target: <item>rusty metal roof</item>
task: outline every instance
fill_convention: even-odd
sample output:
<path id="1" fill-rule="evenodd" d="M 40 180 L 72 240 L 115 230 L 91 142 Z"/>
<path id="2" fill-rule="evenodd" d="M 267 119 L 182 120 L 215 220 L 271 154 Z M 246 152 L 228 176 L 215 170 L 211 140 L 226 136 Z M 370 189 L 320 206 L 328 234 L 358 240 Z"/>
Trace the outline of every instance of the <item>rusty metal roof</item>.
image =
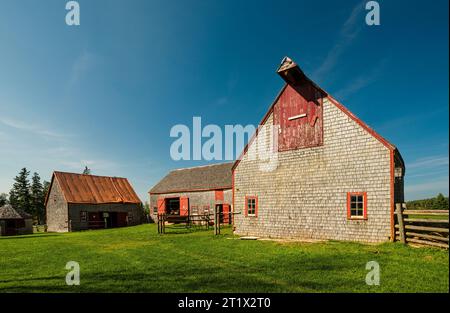
<path id="1" fill-rule="evenodd" d="M 101 204 L 110 203 L 141 203 L 141 202 L 131 185 L 126 178 L 90 175 L 62 172 L 55 171 L 52 177 L 51 188 L 56 180 L 61 188 L 67 203 Z"/>

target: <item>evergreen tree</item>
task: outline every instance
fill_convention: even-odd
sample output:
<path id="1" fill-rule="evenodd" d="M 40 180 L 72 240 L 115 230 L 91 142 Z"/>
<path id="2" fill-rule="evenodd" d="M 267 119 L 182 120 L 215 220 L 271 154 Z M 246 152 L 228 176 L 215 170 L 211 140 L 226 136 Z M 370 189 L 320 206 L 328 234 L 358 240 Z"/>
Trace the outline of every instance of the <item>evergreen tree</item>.
<path id="1" fill-rule="evenodd" d="M 435 209 L 448 210 L 449 208 L 448 198 L 445 198 L 443 194 L 441 193 L 440 192 L 434 200 L 433 209 Z"/>
<path id="2" fill-rule="evenodd" d="M 33 216 L 37 218 L 39 223 L 41 222 L 43 218 L 44 206 L 44 192 L 43 187 L 39 174 L 35 172 L 32 177 L 32 180 L 30 190 L 30 203 Z"/>
<path id="3" fill-rule="evenodd" d="M 45 223 L 46 219 L 46 213 L 45 202 L 47 195 L 49 191 L 50 186 L 50 182 L 44 180 L 43 183 L 43 197 L 42 201 L 43 205 L 43 211 L 41 223 Z"/>
<path id="4" fill-rule="evenodd" d="M 10 192 L 10 203 L 15 209 L 19 209 L 24 211 L 30 214 L 32 214 L 30 190 L 30 184 L 28 179 L 29 171 L 24 167 L 19 173 L 19 175 L 15 177 L 13 187 Z"/>
<path id="5" fill-rule="evenodd" d="M 3 193 L 1 193 L 0 196 L 0 207 L 4 206 L 4 205 L 8 204 L 8 199 L 7 194 Z"/>
<path id="6" fill-rule="evenodd" d="M 90 175 L 91 173 L 91 171 L 86 165 L 84 171 L 83 169 L 83 174 L 86 175 Z"/>
<path id="7" fill-rule="evenodd" d="M 44 180 L 43 183 L 43 194 L 44 202 L 50 187 L 50 182 Z"/>
<path id="8" fill-rule="evenodd" d="M 17 203 L 18 203 L 16 192 L 13 190 L 15 189 L 11 189 L 10 193 L 9 194 L 9 204 L 14 207 L 17 207 Z"/>

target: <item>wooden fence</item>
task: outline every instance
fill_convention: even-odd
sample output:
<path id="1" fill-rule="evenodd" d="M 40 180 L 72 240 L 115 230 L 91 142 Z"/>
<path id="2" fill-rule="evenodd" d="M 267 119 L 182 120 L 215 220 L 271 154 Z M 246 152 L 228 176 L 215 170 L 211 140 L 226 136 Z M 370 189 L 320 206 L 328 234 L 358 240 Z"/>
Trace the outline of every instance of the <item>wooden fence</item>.
<path id="1" fill-rule="evenodd" d="M 395 213 L 396 218 L 395 231 L 395 240 L 405 244 L 410 243 L 420 245 L 425 245 L 439 247 L 449 249 L 449 210 L 408 210 L 405 203 L 397 203 Z"/>
<path id="2" fill-rule="evenodd" d="M 215 210 L 214 214 L 204 213 L 206 214 L 195 214 L 184 216 L 172 216 L 165 214 L 158 214 L 157 218 L 158 230 L 159 234 L 166 234 L 166 227 L 169 224 L 176 225 L 180 225 L 175 228 L 192 228 L 193 226 L 200 227 L 205 226 L 208 231 L 210 226 L 214 226 L 214 235 L 220 235 L 222 225 L 232 225 L 233 223 L 234 215 L 239 214 L 230 212 L 228 213 L 222 213 Z"/>

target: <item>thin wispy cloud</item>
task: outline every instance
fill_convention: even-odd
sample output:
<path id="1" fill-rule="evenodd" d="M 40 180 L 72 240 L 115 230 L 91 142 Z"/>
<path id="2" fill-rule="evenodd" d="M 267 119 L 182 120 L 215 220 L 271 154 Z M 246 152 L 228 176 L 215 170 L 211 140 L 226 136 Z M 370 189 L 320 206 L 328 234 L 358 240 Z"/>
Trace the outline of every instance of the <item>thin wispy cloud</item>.
<path id="1" fill-rule="evenodd" d="M 74 171 L 79 172 L 86 166 L 92 169 L 94 175 L 97 171 L 104 172 L 108 172 L 112 173 L 117 172 L 117 168 L 119 167 L 118 163 L 108 160 L 84 160 L 74 160 L 70 161 L 64 160 L 58 163 L 66 170 Z"/>
<path id="2" fill-rule="evenodd" d="M 408 126 L 412 124 L 416 123 L 420 121 L 422 122 L 429 119 L 434 118 L 439 115 L 444 113 L 448 115 L 448 107 L 443 107 L 436 110 L 430 110 L 420 111 L 416 114 L 410 115 L 406 115 L 393 119 L 391 119 L 375 127 L 380 131 L 388 131 L 398 129 L 403 126 Z M 446 145 L 445 143 L 442 144 Z"/>
<path id="3" fill-rule="evenodd" d="M 427 171 L 419 173 L 411 174 L 408 173 L 407 178 L 410 179 L 418 178 L 431 177 L 437 177 L 443 174 L 442 170 L 438 170 L 432 171 L 427 170 Z"/>
<path id="4" fill-rule="evenodd" d="M 215 105 L 220 106 L 222 106 L 228 103 L 228 98 L 226 97 L 222 97 L 218 98 L 215 102 Z"/>
<path id="5" fill-rule="evenodd" d="M 381 61 L 366 74 L 362 74 L 353 80 L 347 85 L 341 89 L 334 93 L 334 95 L 337 99 L 344 100 L 349 96 L 362 89 L 366 87 L 377 80 L 380 76 L 382 72 L 386 65 L 387 61 L 388 60 L 384 59 Z"/>
<path id="6" fill-rule="evenodd" d="M 212 101 L 213 106 L 223 106 L 229 103 L 230 96 L 232 95 L 238 83 L 239 79 L 238 75 L 235 73 L 230 73 L 225 85 L 226 90 L 225 94 Z"/>
<path id="7" fill-rule="evenodd" d="M 61 139 L 67 137 L 67 134 L 48 129 L 45 128 L 39 125 L 24 121 L 19 120 L 4 116 L 0 116 L 0 123 L 6 126 L 17 130 L 22 131 L 28 132 L 37 135 L 49 138 Z"/>
<path id="8" fill-rule="evenodd" d="M 405 192 L 407 199 L 410 199 L 409 195 L 414 195 L 417 199 L 434 196 L 439 192 L 443 193 L 448 195 L 449 191 L 449 182 L 448 177 L 439 177 L 432 181 L 416 183 L 417 184 L 407 184 L 405 187 Z"/>
<path id="9" fill-rule="evenodd" d="M 405 194 L 408 200 L 412 200 L 411 194 L 412 196 L 417 199 L 435 196 L 439 192 L 448 195 L 449 188 L 448 177 L 449 159 L 448 155 L 433 155 L 431 156 L 419 158 L 411 162 L 406 162 L 405 190 Z"/>
<path id="10" fill-rule="evenodd" d="M 449 167 L 449 157 L 447 156 L 430 156 L 428 157 L 420 158 L 413 162 L 407 165 L 408 169 L 426 169 L 445 166 Z"/>
<path id="11" fill-rule="evenodd" d="M 365 1 L 359 3 L 355 6 L 347 19 L 340 30 L 338 37 L 334 45 L 330 50 L 322 63 L 312 74 L 313 79 L 318 81 L 322 81 L 326 75 L 330 73 L 337 63 L 340 57 L 351 44 L 361 31 L 364 22 L 361 16 L 364 9 Z"/>
<path id="12" fill-rule="evenodd" d="M 83 51 L 78 57 L 73 64 L 71 69 L 68 83 L 68 87 L 70 88 L 77 84 L 93 65 L 95 60 L 95 56 L 91 53 L 86 51 Z"/>

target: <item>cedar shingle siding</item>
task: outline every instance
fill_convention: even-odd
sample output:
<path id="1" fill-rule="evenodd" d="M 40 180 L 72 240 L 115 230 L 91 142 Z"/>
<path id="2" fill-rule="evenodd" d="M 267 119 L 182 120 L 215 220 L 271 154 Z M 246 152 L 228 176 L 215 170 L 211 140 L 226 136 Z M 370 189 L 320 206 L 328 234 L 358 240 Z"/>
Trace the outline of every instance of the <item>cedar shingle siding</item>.
<path id="1" fill-rule="evenodd" d="M 143 213 L 140 201 L 127 179 L 123 178 L 88 175 L 58 172 L 54 172 L 46 201 L 46 211 L 48 231 L 61 232 L 137 225 L 141 223 Z"/>
<path id="2" fill-rule="evenodd" d="M 14 209 L 10 204 L 0 207 L 0 236 L 18 235 L 33 234 L 33 223 L 32 216 L 24 211 Z"/>
<path id="3" fill-rule="evenodd" d="M 223 204 L 231 206 L 232 200 L 232 182 L 231 169 L 234 163 L 225 163 L 181 169 L 177 169 L 170 172 L 149 191 L 150 199 L 150 214 L 153 220 L 157 221 L 157 211 L 158 199 L 163 199 L 187 197 L 188 201 L 190 215 L 213 213 L 216 204 Z M 223 199 L 220 197 L 223 191 Z"/>
<path id="4" fill-rule="evenodd" d="M 247 152 L 240 162 L 236 163 L 234 171 L 234 211 L 244 213 L 235 216 L 235 234 L 280 238 L 328 239 L 373 242 L 389 240 L 392 231 L 391 216 L 393 202 L 403 202 L 403 184 L 404 166 L 399 152 L 392 145 L 384 143 L 369 130 L 360 124 L 351 113 L 344 111 L 323 92 L 322 98 L 318 104 L 322 106 L 323 122 L 323 144 L 308 148 L 290 149 L 278 153 L 278 166 L 272 171 L 261 171 L 259 161 L 250 159 Z M 367 219 L 353 220 L 347 218 L 347 192 L 367 192 Z M 245 216 L 245 196 L 258 196 L 258 217 Z M 270 110 L 263 124 L 274 125 L 274 112 L 279 113 L 280 100 L 287 97 L 279 97 Z M 313 84 L 306 77 L 302 84 Z"/>

